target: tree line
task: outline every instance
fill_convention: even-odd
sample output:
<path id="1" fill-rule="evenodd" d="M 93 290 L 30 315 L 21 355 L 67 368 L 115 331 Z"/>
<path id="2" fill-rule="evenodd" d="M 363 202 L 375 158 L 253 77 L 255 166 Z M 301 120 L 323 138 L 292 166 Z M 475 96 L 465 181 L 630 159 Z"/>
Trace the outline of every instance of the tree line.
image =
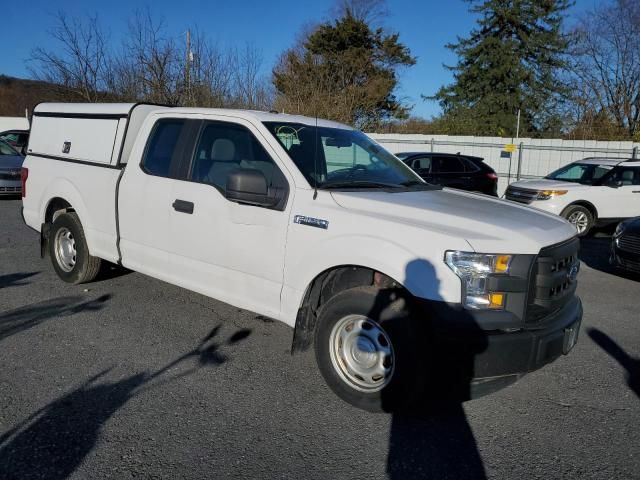
<path id="1" fill-rule="evenodd" d="M 189 30 L 183 38 L 169 35 L 166 23 L 159 21 L 147 11 L 135 13 L 121 41 L 113 43 L 96 17 L 69 19 L 61 12 L 51 33 L 57 48 L 35 48 L 29 63 L 34 77 L 55 84 L 59 99 L 87 101 L 145 101 L 172 105 L 268 109 L 332 119 L 370 131 L 480 135 L 515 137 L 518 112 L 520 112 L 520 136 L 634 140 L 640 141 L 640 3 L 635 0 L 606 0 L 567 25 L 571 0 L 466 0 L 477 21 L 471 32 L 448 46 L 457 56 L 458 62 L 448 67 L 454 79 L 434 93 L 423 95 L 423 101 L 438 102 L 443 113 L 432 119 L 411 117 L 411 105 L 397 95 L 400 73 L 417 62 L 398 34 L 382 26 L 387 11 L 384 0 L 338 0 L 329 19 L 303 28 L 295 45 L 283 52 L 268 76 L 263 75 L 263 59 L 257 47 L 221 48 L 198 29 Z"/>
<path id="2" fill-rule="evenodd" d="M 150 10 L 137 12 L 129 22 L 127 32 L 119 43 L 112 42 L 96 17 L 68 18 L 61 12 L 56 16 L 55 27 L 50 33 L 58 48 L 38 47 L 32 51 L 29 65 L 34 77 L 56 86 L 56 96 L 61 100 L 93 102 L 149 102 L 170 105 L 266 109 L 272 104 L 270 84 L 261 77 L 262 58 L 258 49 L 248 43 L 244 48 L 222 49 L 198 30 L 189 31 L 180 39 L 170 35 L 166 23 L 153 17 Z"/>

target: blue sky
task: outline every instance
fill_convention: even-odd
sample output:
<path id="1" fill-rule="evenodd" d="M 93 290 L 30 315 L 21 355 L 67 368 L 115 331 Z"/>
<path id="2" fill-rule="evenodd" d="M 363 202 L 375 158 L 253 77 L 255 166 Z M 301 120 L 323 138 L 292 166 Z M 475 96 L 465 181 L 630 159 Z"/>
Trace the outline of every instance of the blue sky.
<path id="1" fill-rule="evenodd" d="M 334 2 L 330 0 L 303 1 L 287 0 L 240 0 L 232 1 L 162 0 L 150 1 L 118 0 L 28 0 L 3 10 L 2 27 L 0 31 L 1 58 L 0 73 L 20 77 L 30 77 L 26 62 L 32 49 L 39 46 L 55 47 L 47 33 L 53 26 L 53 15 L 59 10 L 69 17 L 96 14 L 109 31 L 112 39 L 117 41 L 135 10 L 149 7 L 156 16 L 164 18 L 169 32 L 178 39 L 190 27 L 196 26 L 222 46 L 242 46 L 249 42 L 261 49 L 264 60 L 263 68 L 266 76 L 281 52 L 293 44 L 303 24 L 325 20 Z M 400 32 L 400 38 L 418 59 L 417 65 L 403 71 L 398 95 L 414 106 L 413 114 L 427 118 L 440 112 L 437 103 L 421 101 L 420 94 L 430 95 L 452 78 L 442 64 L 455 64 L 456 58 L 444 45 L 455 40 L 457 35 L 466 35 L 474 25 L 474 18 L 468 11 L 468 4 L 460 0 L 388 0 L 389 15 L 384 21 L 384 26 L 390 30 Z M 599 0 L 578 0 L 570 12 L 572 17 L 596 5 Z"/>

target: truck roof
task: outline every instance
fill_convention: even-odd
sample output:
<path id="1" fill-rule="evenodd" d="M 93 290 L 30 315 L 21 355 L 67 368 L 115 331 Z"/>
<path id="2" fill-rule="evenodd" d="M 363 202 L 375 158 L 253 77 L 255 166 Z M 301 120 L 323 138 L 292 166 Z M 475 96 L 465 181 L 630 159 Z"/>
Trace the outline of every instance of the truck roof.
<path id="1" fill-rule="evenodd" d="M 282 113 L 253 110 L 210 108 L 195 108 L 160 106 L 153 113 L 187 113 L 207 115 L 211 114 L 231 116 L 259 122 L 280 122 L 299 123 L 311 126 L 317 125 L 322 127 L 339 128 L 352 130 L 352 127 L 340 123 L 318 118 Z M 129 116 L 134 107 L 141 104 L 131 103 L 41 103 L 34 109 L 34 113 L 47 116 L 74 117 L 84 117 L 95 118 L 100 116 L 116 118 L 120 117 L 124 118 Z"/>

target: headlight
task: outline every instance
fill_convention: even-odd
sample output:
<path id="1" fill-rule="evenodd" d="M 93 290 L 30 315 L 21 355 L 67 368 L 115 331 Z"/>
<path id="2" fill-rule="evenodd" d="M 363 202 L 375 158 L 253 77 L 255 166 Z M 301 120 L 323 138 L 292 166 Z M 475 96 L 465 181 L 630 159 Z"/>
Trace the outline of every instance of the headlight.
<path id="1" fill-rule="evenodd" d="M 565 190 L 546 190 L 542 191 L 538 191 L 536 198 L 538 200 L 547 200 L 554 197 L 563 195 L 567 193 L 569 191 Z"/>
<path id="2" fill-rule="evenodd" d="M 620 237 L 628 225 L 628 222 L 624 221 L 618 224 L 614 233 L 614 237 Z"/>
<path id="3" fill-rule="evenodd" d="M 491 292 L 488 288 L 488 278 L 495 275 L 505 275 L 509 273 L 510 266 L 512 259 L 512 255 L 485 254 L 456 251 L 446 251 L 445 256 L 445 262 L 462 281 L 463 291 L 463 304 L 469 309 L 503 309 L 506 302 L 506 294 L 502 292 Z"/>

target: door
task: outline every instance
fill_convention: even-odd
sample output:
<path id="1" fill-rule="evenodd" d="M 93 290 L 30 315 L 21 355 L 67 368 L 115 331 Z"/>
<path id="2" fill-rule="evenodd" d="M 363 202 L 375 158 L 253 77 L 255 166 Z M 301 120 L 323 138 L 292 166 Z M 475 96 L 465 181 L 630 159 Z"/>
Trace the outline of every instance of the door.
<path id="1" fill-rule="evenodd" d="M 601 205 L 598 205 L 600 218 L 627 218 L 640 216 L 640 166 L 617 166 L 603 182 L 603 186 L 595 187 L 602 191 Z"/>
<path id="2" fill-rule="evenodd" d="M 239 204 L 225 198 L 226 181 L 230 173 L 238 169 L 258 170 L 264 175 L 270 188 L 288 188 L 288 181 L 274 160 L 275 154 L 252 124 L 240 120 L 233 122 L 225 121 L 203 121 L 187 166 L 185 180 L 176 183 L 172 191 L 174 206 L 170 214 L 170 235 L 169 262 L 172 274 L 182 286 L 240 307 L 274 317 L 279 314 L 289 207 L 286 202 L 271 208 Z"/>
<path id="3" fill-rule="evenodd" d="M 120 248 L 123 264 L 128 268 L 170 281 L 170 275 L 168 263 L 168 252 L 171 246 L 170 221 L 172 198 L 172 190 L 176 181 L 177 171 L 182 153 L 181 144 L 184 143 L 188 121 L 184 119 L 166 118 L 157 121 L 151 131 L 139 164 L 132 163 L 128 164 L 119 187 L 118 200 L 118 211 L 120 235 Z"/>
<path id="4" fill-rule="evenodd" d="M 431 173 L 434 183 L 447 187 L 465 189 L 470 189 L 469 183 L 470 175 L 466 171 L 464 163 L 458 156 L 443 156 L 433 155 L 431 163 Z"/>

